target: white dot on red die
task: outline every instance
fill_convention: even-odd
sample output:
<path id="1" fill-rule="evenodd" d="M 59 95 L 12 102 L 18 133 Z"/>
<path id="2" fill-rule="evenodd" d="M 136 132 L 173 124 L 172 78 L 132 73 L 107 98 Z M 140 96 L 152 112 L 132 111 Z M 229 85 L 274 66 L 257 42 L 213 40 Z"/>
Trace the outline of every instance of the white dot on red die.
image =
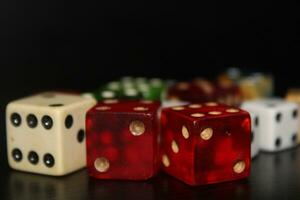
<path id="1" fill-rule="evenodd" d="M 192 113 L 191 116 L 197 118 L 204 117 L 205 115 L 201 113 Z"/>
<path id="2" fill-rule="evenodd" d="M 201 131 L 200 136 L 203 140 L 207 140 L 211 139 L 211 138 L 213 135 L 213 129 L 211 128 L 205 128 L 205 129 Z"/>
<path id="3" fill-rule="evenodd" d="M 176 110 L 177 111 L 182 110 L 186 109 L 185 108 L 181 106 L 176 106 L 178 107 L 172 107 L 172 110 Z"/>
<path id="4" fill-rule="evenodd" d="M 162 157 L 162 162 L 165 167 L 169 167 L 170 166 L 170 162 L 168 157 L 165 153 Z"/>
<path id="5" fill-rule="evenodd" d="M 146 107 L 145 107 L 134 107 L 133 110 L 136 111 L 146 111 L 150 109 Z"/>
<path id="6" fill-rule="evenodd" d="M 203 107 L 199 104 L 192 104 L 187 107 L 191 108 L 198 108 Z"/>
<path id="7" fill-rule="evenodd" d="M 108 170 L 110 166 L 108 159 L 107 159 L 104 157 L 100 157 L 96 159 L 94 163 L 94 168 L 95 166 L 96 170 L 100 172 L 104 172 L 108 171 Z"/>
<path id="8" fill-rule="evenodd" d="M 245 161 L 241 160 L 240 160 L 236 162 L 233 167 L 233 171 L 238 174 L 242 173 L 245 169 L 246 167 Z"/>
<path id="9" fill-rule="evenodd" d="M 154 102 L 150 100 L 142 100 L 141 103 L 146 104 L 152 104 Z"/>
<path id="10" fill-rule="evenodd" d="M 208 106 L 215 106 L 219 105 L 215 102 L 209 102 L 204 105 Z"/>
<path id="11" fill-rule="evenodd" d="M 138 120 L 135 120 L 131 122 L 129 128 L 130 131 L 132 135 L 136 136 L 140 136 L 141 135 L 145 132 L 145 126 L 143 122 Z"/>
<path id="12" fill-rule="evenodd" d="M 95 109 L 101 111 L 109 110 L 112 108 L 108 106 L 98 106 L 100 107 L 96 107 Z"/>
<path id="13" fill-rule="evenodd" d="M 190 135 L 188 130 L 186 126 L 183 125 L 182 128 L 182 136 L 186 139 L 188 139 Z"/>
<path id="14" fill-rule="evenodd" d="M 179 148 L 177 143 L 174 139 L 171 144 L 171 147 L 174 153 L 178 153 L 179 152 Z"/>
<path id="15" fill-rule="evenodd" d="M 104 100 L 103 103 L 108 104 L 113 104 L 118 103 L 118 100 L 116 99 L 107 99 L 109 100 Z"/>
<path id="16" fill-rule="evenodd" d="M 226 112 L 231 113 L 236 113 L 240 111 L 238 109 L 230 108 L 232 109 L 227 109 Z"/>
<path id="17" fill-rule="evenodd" d="M 218 115 L 223 114 L 219 111 L 210 111 L 212 112 L 208 112 L 208 114 L 213 115 Z"/>

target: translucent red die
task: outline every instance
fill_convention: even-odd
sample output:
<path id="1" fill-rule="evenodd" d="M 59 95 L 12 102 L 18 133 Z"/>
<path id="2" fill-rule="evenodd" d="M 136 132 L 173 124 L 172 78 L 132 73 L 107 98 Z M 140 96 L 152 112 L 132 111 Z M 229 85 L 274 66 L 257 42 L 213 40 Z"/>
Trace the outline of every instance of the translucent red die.
<path id="1" fill-rule="evenodd" d="M 206 80 L 202 79 L 195 79 L 194 81 L 188 82 L 180 82 L 172 86 L 168 89 L 167 96 L 168 99 L 174 99 L 191 102 L 200 102 L 213 101 L 215 98 L 215 86 L 210 82 Z"/>
<path id="2" fill-rule="evenodd" d="M 188 82 L 181 82 L 174 85 L 169 88 L 167 92 L 167 99 L 174 99 L 196 103 L 201 103 L 209 101 L 215 101 L 229 105 L 234 106 L 239 106 L 241 103 L 242 95 L 238 86 L 232 81 L 228 79 L 221 79 L 216 82 L 211 82 L 201 78 L 197 78 L 192 81 Z"/>
<path id="3" fill-rule="evenodd" d="M 158 138 L 160 129 L 158 116 L 160 107 L 160 102 L 144 101 L 127 101 L 108 100 L 100 102 L 87 113 L 86 126 L 87 156 L 87 168 L 90 176 L 101 179 L 115 179 L 138 180 L 145 180 L 155 175 L 159 167 L 159 152 Z"/>
<path id="4" fill-rule="evenodd" d="M 218 103 L 223 103 L 227 105 L 236 106 L 240 106 L 243 99 L 243 97 L 240 88 L 230 79 L 226 77 L 219 77 L 218 81 L 216 83 L 216 101 L 220 102 Z"/>
<path id="5" fill-rule="evenodd" d="M 193 104 L 182 106 L 163 109 L 161 114 L 162 134 L 161 144 L 162 148 L 161 158 L 164 171 L 190 185 L 201 185 L 235 180 L 245 178 L 250 175 L 250 149 L 251 139 L 250 135 L 251 129 L 251 122 L 248 112 L 235 108 L 215 103 L 205 103 L 203 104 Z"/>

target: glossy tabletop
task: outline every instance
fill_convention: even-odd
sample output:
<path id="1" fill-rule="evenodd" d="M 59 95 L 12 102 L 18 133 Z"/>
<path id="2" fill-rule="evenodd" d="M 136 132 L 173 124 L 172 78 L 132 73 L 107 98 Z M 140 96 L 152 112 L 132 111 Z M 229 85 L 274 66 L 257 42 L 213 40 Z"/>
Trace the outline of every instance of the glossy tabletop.
<path id="1" fill-rule="evenodd" d="M 266 153 L 262 153 L 252 161 L 252 173 L 249 179 L 240 181 L 197 187 L 191 187 L 165 174 L 160 174 L 156 177 L 148 181 L 137 182 L 119 181 L 105 181 L 89 178 L 85 170 L 82 170 L 67 176 L 58 178 L 19 172 L 12 170 L 4 163 L 1 164 L 0 177 L 0 199 L 20 199 L 27 200 L 37 199 L 41 200 L 48 199 L 70 199 L 74 200 L 81 199 L 101 199 L 105 200 L 114 199 L 147 200 L 166 199 L 170 200 L 181 199 L 189 200 L 200 199 L 276 199 L 300 199 L 300 148 L 297 148 L 275 154 Z"/>

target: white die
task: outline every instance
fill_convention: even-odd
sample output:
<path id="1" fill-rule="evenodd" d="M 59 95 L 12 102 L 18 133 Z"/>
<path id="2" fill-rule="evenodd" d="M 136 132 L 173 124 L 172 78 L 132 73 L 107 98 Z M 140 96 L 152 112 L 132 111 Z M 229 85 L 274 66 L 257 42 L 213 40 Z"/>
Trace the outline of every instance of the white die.
<path id="1" fill-rule="evenodd" d="M 11 167 L 18 170 L 56 176 L 65 175 L 86 166 L 85 124 L 85 114 L 96 102 L 92 99 L 87 99 L 77 95 L 66 94 L 54 92 L 48 92 L 35 95 L 20 99 L 9 103 L 6 110 L 7 144 L 8 162 Z"/>
<path id="2" fill-rule="evenodd" d="M 259 137 L 258 126 L 257 126 L 259 122 L 258 119 L 259 119 L 257 115 L 255 114 L 251 114 L 250 112 L 251 122 L 251 158 L 253 158 L 258 155 L 259 151 Z"/>
<path id="3" fill-rule="evenodd" d="M 274 152 L 283 150 L 297 146 L 298 118 L 298 109 L 297 104 L 293 103 L 287 102 L 281 99 L 266 99 L 264 100 L 258 100 L 245 102 L 242 104 L 242 108 L 248 111 L 253 118 L 252 126 L 253 130 L 257 131 L 256 135 L 258 135 L 259 139 L 259 150 Z"/>

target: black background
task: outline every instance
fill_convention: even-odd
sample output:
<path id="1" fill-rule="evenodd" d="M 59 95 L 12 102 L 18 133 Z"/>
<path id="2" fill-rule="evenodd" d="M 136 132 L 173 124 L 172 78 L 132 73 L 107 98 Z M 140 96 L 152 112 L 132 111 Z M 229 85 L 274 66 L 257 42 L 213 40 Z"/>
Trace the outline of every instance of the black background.
<path id="1" fill-rule="evenodd" d="M 8 170 L 6 165 L 5 148 L 4 110 L 7 103 L 12 100 L 39 90 L 58 89 L 73 89 L 88 90 L 96 87 L 104 82 L 125 75 L 170 78 L 184 80 L 198 76 L 213 78 L 217 73 L 230 66 L 242 67 L 246 69 L 259 69 L 273 73 L 275 79 L 276 95 L 281 96 L 285 94 L 287 88 L 299 86 L 298 74 L 299 62 L 299 45 L 300 39 L 298 6 L 282 2 L 264 1 L 259 3 L 229 2 L 218 3 L 214 1 L 196 4 L 185 2 L 177 3 L 173 1 L 165 1 L 156 3 L 143 1 L 100 1 L 96 2 L 32 1 L 5 0 L 0 2 L 0 92 L 1 161 L 4 171 Z M 299 181 L 294 186 L 289 178 L 277 180 L 282 187 L 277 188 L 270 179 L 265 184 L 270 186 L 268 194 L 276 193 L 276 189 L 284 193 L 288 191 L 296 192 L 295 188 L 300 188 Z M 278 170 L 284 174 L 284 170 L 295 169 L 291 162 Z M 198 195 L 197 190 L 187 188 L 188 191 Z M 261 181 L 255 181 L 254 186 L 260 185 Z M 165 196 L 172 195 L 172 191 L 168 191 Z M 221 190 L 227 191 L 221 187 L 217 191 Z M 289 185 L 292 189 L 284 186 Z"/>
<path id="2" fill-rule="evenodd" d="M 136 75 L 154 77 L 164 77 L 186 79 L 198 76 L 213 77 L 224 68 L 231 66 L 260 69 L 272 72 L 277 80 L 277 94 L 283 95 L 287 87 L 299 85 L 297 70 L 299 64 L 298 53 L 300 39 L 298 27 L 300 18 L 297 5 L 277 3 L 270 1 L 265 1 L 258 4 L 252 3 L 217 3 L 213 1 L 199 4 L 167 2 L 161 2 L 157 4 L 140 1 L 129 2 L 117 1 L 110 1 L 94 3 L 73 2 L 69 3 L 62 1 L 58 2 L 34 1 L 20 2 L 14 0 L 0 2 L 0 20 L 1 25 L 0 38 L 0 63 L 3 69 L 0 88 L 3 94 L 12 93 L 29 93 L 33 90 L 37 90 L 57 88 L 67 88 L 86 89 L 96 87 L 102 82 L 126 75 Z"/>

